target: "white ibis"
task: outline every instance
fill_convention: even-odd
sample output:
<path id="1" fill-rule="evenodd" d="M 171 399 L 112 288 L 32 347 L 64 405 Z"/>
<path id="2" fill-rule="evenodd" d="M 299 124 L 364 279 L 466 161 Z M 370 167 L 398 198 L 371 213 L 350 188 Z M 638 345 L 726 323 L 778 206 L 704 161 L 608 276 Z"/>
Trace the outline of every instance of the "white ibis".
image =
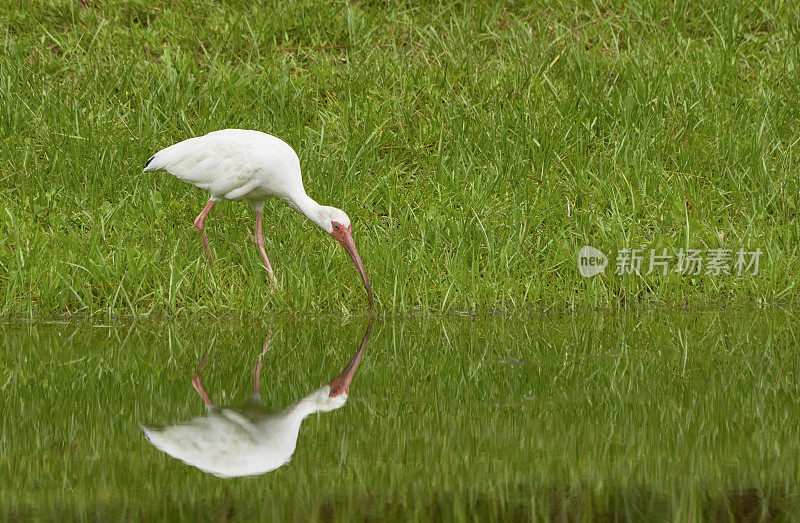
<path id="1" fill-rule="evenodd" d="M 343 371 L 329 384 L 315 390 L 282 411 L 276 413 L 265 408 L 262 404 L 260 394 L 261 359 L 269 344 L 268 339 L 254 369 L 254 392 L 252 397 L 239 407 L 217 407 L 202 386 L 201 372 L 205 362 L 204 356 L 199 372 L 192 377 L 192 384 L 206 405 L 206 414 L 188 421 L 164 427 L 141 425 L 148 440 L 160 450 L 197 468 L 220 477 L 233 477 L 263 474 L 278 468 L 288 462 L 294 453 L 301 423 L 310 414 L 335 410 L 344 405 L 348 398 L 350 384 L 366 347 L 372 327 L 370 323 L 359 348 Z"/>
<path id="2" fill-rule="evenodd" d="M 273 285 L 278 284 L 265 251 L 262 233 L 262 212 L 265 200 L 269 197 L 278 197 L 332 236 L 342 245 L 356 266 L 363 280 L 371 308 L 373 304 L 371 287 L 353 239 L 350 220 L 347 214 L 338 208 L 320 205 L 305 193 L 302 179 L 299 158 L 290 145 L 275 136 L 252 130 L 226 129 L 182 141 L 159 151 L 146 162 L 143 172 L 164 171 L 209 192 L 209 202 L 194 221 L 194 227 L 201 235 L 205 253 L 212 261 L 205 229 L 205 221 L 214 205 L 221 200 L 248 200 L 255 212 L 255 240 Z"/>

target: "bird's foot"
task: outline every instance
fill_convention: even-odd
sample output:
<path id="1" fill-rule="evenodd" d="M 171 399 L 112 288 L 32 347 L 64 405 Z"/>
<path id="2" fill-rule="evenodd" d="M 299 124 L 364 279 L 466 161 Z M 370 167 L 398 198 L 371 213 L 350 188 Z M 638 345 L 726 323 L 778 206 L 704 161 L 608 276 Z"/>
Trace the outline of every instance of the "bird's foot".
<path id="1" fill-rule="evenodd" d="M 268 350 L 272 335 L 272 331 L 270 330 L 265 341 L 262 351 L 258 357 L 257 363 L 254 369 L 253 374 L 253 378 L 254 388 L 253 397 L 260 399 L 260 377 L 262 366 L 262 359 L 264 355 Z"/>
<path id="2" fill-rule="evenodd" d="M 210 248 L 208 240 L 206 235 L 204 229 L 200 228 L 201 229 L 197 229 L 201 234 L 201 238 L 204 250 L 204 252 L 208 258 L 208 263 L 210 267 L 214 260 L 214 256 L 213 252 Z"/>
<path id="3" fill-rule="evenodd" d="M 268 276 L 269 286 L 269 290 L 270 294 L 274 294 L 276 290 L 280 290 L 280 287 L 278 283 L 277 279 L 274 275 L 273 271 L 269 267 L 268 270 L 269 278 Z"/>

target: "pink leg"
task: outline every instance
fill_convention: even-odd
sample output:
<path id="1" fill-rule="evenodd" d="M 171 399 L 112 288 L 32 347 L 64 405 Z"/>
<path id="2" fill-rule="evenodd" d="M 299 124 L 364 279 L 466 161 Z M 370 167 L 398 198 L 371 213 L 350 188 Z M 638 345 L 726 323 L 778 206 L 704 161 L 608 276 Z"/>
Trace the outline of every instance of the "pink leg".
<path id="1" fill-rule="evenodd" d="M 255 241 L 258 246 L 265 266 L 275 286 L 277 286 L 277 280 L 274 275 L 271 265 L 267 257 L 264 247 L 264 242 L 262 232 L 262 211 L 258 210 L 256 212 Z"/>
<path id="2" fill-rule="evenodd" d="M 271 338 L 271 331 L 264 344 L 262 352 L 258 358 L 258 362 L 253 372 L 254 390 L 254 396 L 260 396 L 260 375 L 262 367 L 262 358 L 268 349 Z"/>
<path id="3" fill-rule="evenodd" d="M 203 387 L 201 374 L 206 362 L 207 354 L 206 352 L 203 356 L 201 363 L 200 368 L 196 374 L 192 378 L 192 384 L 195 389 L 203 400 L 206 406 L 213 406 L 213 403 L 210 397 L 206 392 Z"/>
<path id="4" fill-rule="evenodd" d="M 194 227 L 201 235 L 205 253 L 209 256 L 209 266 L 213 260 L 213 253 L 210 252 L 209 244 L 204 230 L 206 218 L 215 204 L 217 203 L 211 199 L 194 221 Z"/>

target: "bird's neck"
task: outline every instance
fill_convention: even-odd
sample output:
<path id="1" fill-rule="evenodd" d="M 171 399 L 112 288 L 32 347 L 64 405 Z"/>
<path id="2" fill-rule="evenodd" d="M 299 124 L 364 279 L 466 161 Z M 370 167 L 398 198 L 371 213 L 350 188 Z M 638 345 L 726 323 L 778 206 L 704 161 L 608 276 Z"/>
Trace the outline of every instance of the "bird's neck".
<path id="1" fill-rule="evenodd" d="M 308 416 L 317 412 L 323 411 L 332 410 L 330 403 L 329 395 L 330 387 L 321 387 L 302 398 L 284 410 L 285 417 L 291 418 L 299 422 Z"/>
<path id="2" fill-rule="evenodd" d="M 299 213 L 305 216 L 311 221 L 321 228 L 324 228 L 323 220 L 320 213 L 322 206 L 310 197 L 304 192 L 303 192 L 286 199 L 287 204 Z"/>

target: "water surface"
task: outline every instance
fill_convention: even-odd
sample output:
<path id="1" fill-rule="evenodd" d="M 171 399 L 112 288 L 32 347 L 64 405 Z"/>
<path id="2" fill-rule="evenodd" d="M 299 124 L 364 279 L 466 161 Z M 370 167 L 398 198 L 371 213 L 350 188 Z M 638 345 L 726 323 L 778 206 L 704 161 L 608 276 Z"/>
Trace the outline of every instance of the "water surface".
<path id="1" fill-rule="evenodd" d="M 220 478 L 163 451 L 150 443 L 139 425 L 166 427 L 206 416 L 209 411 L 191 382 L 206 354 L 202 385 L 216 406 L 241 406 L 253 398 L 253 371 L 269 334 L 272 341 L 261 357 L 260 407 L 267 416 L 279 413 L 334 380 L 361 345 L 368 321 L 327 318 L 314 321 L 170 323 L 34 323 L 5 325 L 0 336 L 0 444 L 0 505 L 5 516 L 184 517 L 200 509 L 210 518 L 359 516 L 457 519 L 474 512 L 490 517 L 719 517 L 740 516 L 766 518 L 796 513 L 800 506 L 796 484 L 800 473 L 800 423 L 797 318 L 793 312 L 773 311 L 599 313 L 518 319 L 492 318 L 452 318 L 422 321 L 376 321 L 345 402 L 333 409 L 307 415 L 298 429 L 289 461 L 247 477 Z"/>

